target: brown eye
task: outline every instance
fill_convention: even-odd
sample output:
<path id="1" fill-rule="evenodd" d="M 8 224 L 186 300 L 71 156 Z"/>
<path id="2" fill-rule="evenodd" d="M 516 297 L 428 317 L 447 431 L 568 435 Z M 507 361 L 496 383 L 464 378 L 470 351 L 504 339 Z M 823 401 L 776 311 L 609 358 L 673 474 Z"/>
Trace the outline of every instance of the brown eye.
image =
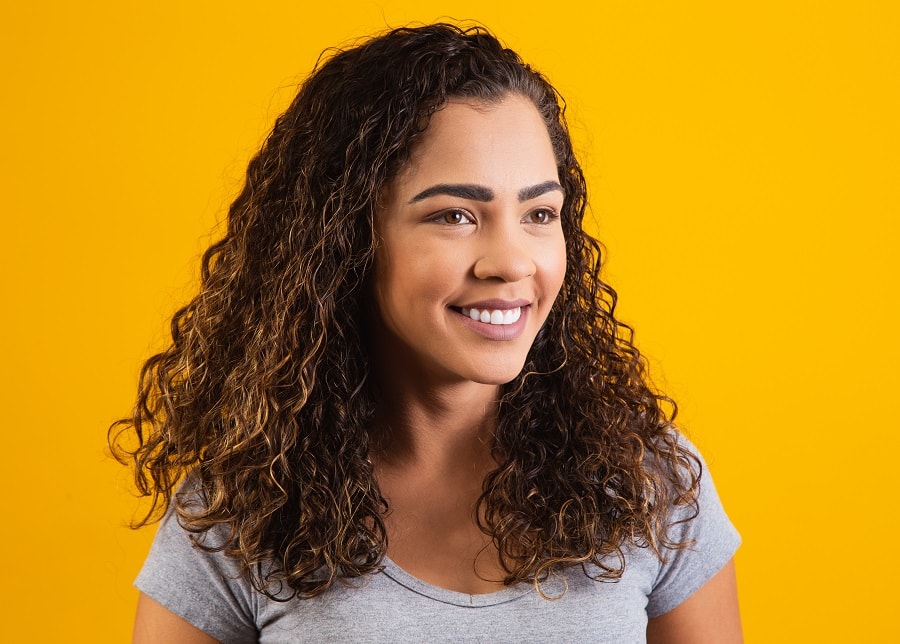
<path id="1" fill-rule="evenodd" d="M 440 223 L 450 225 L 458 225 L 472 222 L 471 218 L 466 211 L 458 209 L 454 209 L 445 211 L 437 216 L 436 220 Z"/>
<path id="2" fill-rule="evenodd" d="M 526 217 L 529 223 L 540 224 L 547 224 L 557 217 L 556 213 L 549 209 L 540 209 L 530 212 Z"/>

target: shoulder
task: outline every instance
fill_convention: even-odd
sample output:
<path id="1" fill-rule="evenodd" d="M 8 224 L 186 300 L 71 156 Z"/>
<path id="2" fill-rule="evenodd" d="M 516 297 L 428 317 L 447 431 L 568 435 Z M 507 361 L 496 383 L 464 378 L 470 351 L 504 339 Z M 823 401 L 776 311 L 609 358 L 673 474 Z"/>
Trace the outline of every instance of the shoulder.
<path id="1" fill-rule="evenodd" d="M 136 587 L 146 596 L 199 629 L 222 641 L 256 641 L 256 623 L 259 610 L 259 596 L 237 560 L 216 549 L 225 545 L 228 534 L 226 526 L 217 526 L 200 535 L 188 531 L 180 523 L 174 508 L 170 507 L 161 521 L 149 554 L 135 582 Z M 202 502 L 199 494 L 186 483 L 179 491 L 179 496 L 190 504 Z"/>
<path id="2" fill-rule="evenodd" d="M 683 544 L 675 548 L 665 548 L 653 589 L 648 599 L 648 616 L 654 617 L 667 612 L 678 606 L 721 570 L 732 558 L 741 542 L 740 536 L 724 510 L 707 463 L 694 444 L 679 433 L 678 444 L 696 463 L 699 477 L 696 503 L 673 505 L 669 521 L 668 535 L 672 542 Z"/>

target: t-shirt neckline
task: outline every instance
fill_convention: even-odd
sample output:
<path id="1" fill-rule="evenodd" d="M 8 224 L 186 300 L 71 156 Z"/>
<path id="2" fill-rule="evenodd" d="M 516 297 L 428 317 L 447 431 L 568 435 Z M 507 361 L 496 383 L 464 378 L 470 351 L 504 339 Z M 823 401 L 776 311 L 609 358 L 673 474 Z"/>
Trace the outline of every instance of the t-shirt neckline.
<path id="1" fill-rule="evenodd" d="M 415 577 L 401 568 L 386 556 L 381 560 L 384 568 L 384 574 L 397 583 L 411 591 L 436 601 L 462 607 L 482 607 L 491 606 L 512 601 L 534 591 L 534 587 L 528 584 L 520 583 L 514 586 L 490 593 L 469 594 L 455 591 L 435 586 Z"/>

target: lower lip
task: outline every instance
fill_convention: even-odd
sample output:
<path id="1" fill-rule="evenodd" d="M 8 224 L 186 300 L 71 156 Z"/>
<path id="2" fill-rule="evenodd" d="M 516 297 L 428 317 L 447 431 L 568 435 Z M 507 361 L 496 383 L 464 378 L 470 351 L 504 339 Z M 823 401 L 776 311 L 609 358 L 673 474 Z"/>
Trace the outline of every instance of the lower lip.
<path id="1" fill-rule="evenodd" d="M 507 341 L 514 340 L 521 336 L 526 326 L 528 316 L 530 309 L 530 305 L 521 307 L 521 314 L 518 320 L 512 324 L 504 325 L 495 325 L 474 320 L 468 316 L 464 315 L 457 309 L 450 309 L 452 313 L 457 316 L 461 323 L 479 335 L 487 339 L 501 341 Z"/>

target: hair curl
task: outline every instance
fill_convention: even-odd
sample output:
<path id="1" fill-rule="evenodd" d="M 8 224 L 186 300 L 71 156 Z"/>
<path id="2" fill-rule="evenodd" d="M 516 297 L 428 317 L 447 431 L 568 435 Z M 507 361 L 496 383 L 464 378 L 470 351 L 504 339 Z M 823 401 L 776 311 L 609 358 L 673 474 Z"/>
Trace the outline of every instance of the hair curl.
<path id="1" fill-rule="evenodd" d="M 396 174 L 433 113 L 457 96 L 495 104 L 511 93 L 525 95 L 539 109 L 550 135 L 565 196 L 562 214 L 568 263 L 562 290 L 518 377 L 504 387 L 493 448 L 500 464 L 486 479 L 475 511 L 480 527 L 497 545 L 507 584 L 539 581 L 561 566 L 594 564 L 601 579 L 616 579 L 624 569 L 624 548 L 635 545 L 661 550 L 686 546 L 668 538 L 671 507 L 696 502 L 700 463 L 680 444 L 672 427 L 675 403 L 650 388 L 643 359 L 633 344 L 631 329 L 614 318 L 616 293 L 600 279 L 601 246 L 582 230 L 587 188 L 564 121 L 564 104 L 549 82 L 482 28 L 436 25 L 396 29 L 320 62 L 249 165 L 245 185 L 229 211 L 227 234 L 203 254 L 201 292 L 172 317 L 172 345 L 143 364 L 134 414 L 111 425 L 109 441 L 118 460 L 132 464 L 138 493 L 152 498 L 151 510 L 137 525 L 148 523 L 173 502 L 184 527 L 199 536 L 220 523 L 227 528 L 226 554 L 238 558 L 256 588 L 269 595 L 270 583 L 282 582 L 301 598 L 317 596 L 337 581 L 376 571 L 386 550 L 385 502 L 368 457 L 376 405 L 364 330 L 366 283 L 373 265 L 375 198 Z M 175 488 L 188 473 L 195 478 L 203 503 L 193 503 Z"/>

